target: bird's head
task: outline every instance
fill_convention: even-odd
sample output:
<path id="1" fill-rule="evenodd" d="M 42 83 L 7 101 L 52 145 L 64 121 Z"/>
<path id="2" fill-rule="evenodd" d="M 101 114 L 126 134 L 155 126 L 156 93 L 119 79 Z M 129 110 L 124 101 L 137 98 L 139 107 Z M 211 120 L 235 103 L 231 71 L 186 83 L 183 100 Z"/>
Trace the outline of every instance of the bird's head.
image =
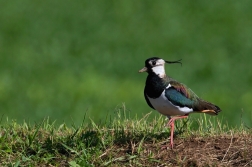
<path id="1" fill-rule="evenodd" d="M 161 77 L 165 76 L 165 68 L 164 70 L 165 63 L 171 64 L 172 63 L 180 63 L 182 66 L 181 59 L 176 61 L 166 61 L 160 58 L 156 57 L 154 57 L 147 59 L 145 62 L 145 67 L 138 71 L 141 72 L 154 73 L 160 76 Z"/>

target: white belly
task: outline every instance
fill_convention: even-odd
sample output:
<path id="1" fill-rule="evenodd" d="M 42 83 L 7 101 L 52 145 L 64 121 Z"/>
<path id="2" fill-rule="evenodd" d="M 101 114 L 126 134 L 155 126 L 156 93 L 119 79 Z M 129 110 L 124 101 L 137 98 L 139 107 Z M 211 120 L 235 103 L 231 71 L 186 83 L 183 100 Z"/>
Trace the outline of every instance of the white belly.
<path id="1" fill-rule="evenodd" d="M 164 90 L 159 98 L 154 99 L 147 96 L 150 102 L 155 109 L 162 114 L 166 116 L 167 116 L 184 115 L 192 112 L 193 110 L 191 108 L 185 107 L 181 107 L 173 105 L 165 96 L 165 90 Z"/>

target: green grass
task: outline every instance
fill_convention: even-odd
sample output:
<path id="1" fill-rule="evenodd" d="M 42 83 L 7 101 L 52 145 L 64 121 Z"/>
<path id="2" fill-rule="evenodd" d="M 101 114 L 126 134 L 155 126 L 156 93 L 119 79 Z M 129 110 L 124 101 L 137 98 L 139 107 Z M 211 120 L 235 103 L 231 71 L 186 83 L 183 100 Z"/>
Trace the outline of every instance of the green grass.
<path id="1" fill-rule="evenodd" d="M 161 147 L 165 144 L 169 145 L 169 129 L 164 126 L 167 122 L 163 117 L 157 117 L 151 120 L 148 118 L 150 113 L 141 118 L 134 117 L 130 117 L 123 106 L 121 109 L 116 111 L 116 117 L 112 118 L 108 117 L 104 122 L 97 124 L 91 120 L 89 124 L 84 124 L 77 126 L 73 124 L 69 127 L 64 123 L 58 126 L 48 118 L 45 119 L 41 122 L 32 125 L 26 122 L 19 124 L 15 121 L 7 121 L 7 124 L 1 125 L 0 132 L 0 163 L 4 166 L 69 166 L 73 167 L 86 166 L 154 166 L 167 164 L 174 165 L 185 165 L 185 163 L 199 163 L 193 161 L 188 157 L 189 153 L 184 153 L 183 158 L 177 156 L 184 151 L 177 151 L 177 148 L 180 148 L 181 143 L 188 141 L 208 140 L 210 138 L 216 138 L 216 140 L 224 137 L 233 139 L 233 136 L 251 136 L 251 130 L 241 125 L 235 128 L 231 128 L 216 117 L 209 118 L 202 115 L 201 119 L 190 119 L 176 122 L 176 129 L 175 146 L 174 150 L 162 150 Z M 217 163 L 224 165 L 228 161 L 224 161 L 229 152 L 223 148 L 223 156 L 222 161 L 218 160 L 204 159 L 204 161 L 212 161 L 206 164 L 211 166 L 212 162 Z M 176 155 L 172 160 L 168 162 L 165 157 L 158 156 L 163 152 L 166 155 Z M 244 162 L 250 164 L 249 159 L 245 157 Z M 190 126 L 196 123 L 198 128 Z M 190 146 L 185 144 L 185 149 Z M 246 142 L 251 142 L 251 137 L 248 141 Z M 215 143 L 210 141 L 210 145 Z M 243 147 L 242 142 L 239 147 Z M 245 149 L 242 153 L 245 153 Z"/>

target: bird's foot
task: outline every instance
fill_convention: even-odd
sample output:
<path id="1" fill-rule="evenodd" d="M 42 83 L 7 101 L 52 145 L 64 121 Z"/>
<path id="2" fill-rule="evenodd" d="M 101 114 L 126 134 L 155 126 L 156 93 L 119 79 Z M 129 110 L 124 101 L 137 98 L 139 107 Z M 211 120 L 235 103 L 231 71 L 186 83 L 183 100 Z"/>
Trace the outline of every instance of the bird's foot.
<path id="1" fill-rule="evenodd" d="M 161 148 L 162 152 L 164 150 L 168 150 L 169 148 L 169 146 L 165 145 L 166 146 L 162 146 Z"/>
<path id="2" fill-rule="evenodd" d="M 173 150 L 173 144 L 168 144 L 170 145 L 165 145 L 161 147 L 161 150 L 166 150 L 170 149 Z"/>
<path id="3" fill-rule="evenodd" d="M 173 144 L 174 146 L 173 141 L 172 142 L 170 138 L 170 144 L 166 144 L 166 141 L 164 144 L 161 148 L 161 150 L 166 150 L 171 149 L 172 151 L 173 147 Z"/>

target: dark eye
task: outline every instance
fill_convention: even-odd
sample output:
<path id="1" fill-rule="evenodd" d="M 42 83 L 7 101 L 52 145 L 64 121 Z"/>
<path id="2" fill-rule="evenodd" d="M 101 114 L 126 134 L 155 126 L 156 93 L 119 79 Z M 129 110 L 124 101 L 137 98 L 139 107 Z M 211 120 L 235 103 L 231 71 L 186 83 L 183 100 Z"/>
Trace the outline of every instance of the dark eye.
<path id="1" fill-rule="evenodd" d="M 156 61 L 154 61 L 153 60 L 152 65 L 156 65 Z"/>

